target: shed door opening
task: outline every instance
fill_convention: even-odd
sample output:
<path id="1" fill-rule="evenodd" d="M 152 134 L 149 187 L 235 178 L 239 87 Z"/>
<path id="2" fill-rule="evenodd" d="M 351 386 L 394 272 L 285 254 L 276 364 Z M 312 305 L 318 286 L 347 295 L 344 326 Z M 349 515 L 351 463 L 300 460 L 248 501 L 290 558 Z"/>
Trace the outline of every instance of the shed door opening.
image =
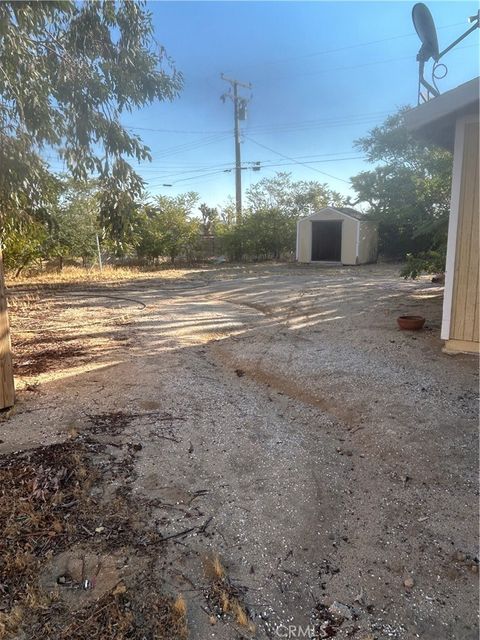
<path id="1" fill-rule="evenodd" d="M 312 261 L 324 261 L 341 262 L 342 229 L 342 221 L 314 221 L 312 223 Z"/>

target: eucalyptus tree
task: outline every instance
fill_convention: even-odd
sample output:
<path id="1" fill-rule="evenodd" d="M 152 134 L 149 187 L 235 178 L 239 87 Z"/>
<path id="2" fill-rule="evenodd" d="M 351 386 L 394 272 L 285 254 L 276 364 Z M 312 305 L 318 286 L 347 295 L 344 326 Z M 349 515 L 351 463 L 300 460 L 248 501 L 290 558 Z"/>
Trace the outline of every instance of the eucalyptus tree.
<path id="1" fill-rule="evenodd" d="M 68 0 L 45 2 L 1 2 L 0 7 L 0 204 L 2 228 L 20 213 L 34 214 L 35 210 L 47 204 L 44 186 L 50 174 L 43 152 L 58 154 L 73 179 L 97 178 L 104 194 L 101 205 L 101 219 L 109 231 L 120 238 L 127 224 L 122 193 L 133 199 L 141 193 L 144 183 L 127 160 L 141 161 L 150 159 L 150 151 L 140 138 L 120 124 L 120 115 L 153 102 L 174 99 L 181 89 L 182 79 L 163 49 L 154 39 L 152 17 L 143 2 L 75 2 Z"/>

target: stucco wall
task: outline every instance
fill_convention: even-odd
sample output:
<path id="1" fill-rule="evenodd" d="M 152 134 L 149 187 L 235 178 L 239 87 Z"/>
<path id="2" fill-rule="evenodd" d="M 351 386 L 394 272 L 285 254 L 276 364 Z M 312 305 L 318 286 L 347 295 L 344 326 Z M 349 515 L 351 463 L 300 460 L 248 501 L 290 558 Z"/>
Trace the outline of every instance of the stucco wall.
<path id="1" fill-rule="evenodd" d="M 356 254 L 357 220 L 345 217 L 338 213 L 333 211 L 321 211 L 303 220 L 300 220 L 297 226 L 297 258 L 299 262 L 307 263 L 311 262 L 312 248 L 312 220 L 342 220 L 342 242 L 341 263 L 348 265 L 352 265 L 356 264 Z"/>

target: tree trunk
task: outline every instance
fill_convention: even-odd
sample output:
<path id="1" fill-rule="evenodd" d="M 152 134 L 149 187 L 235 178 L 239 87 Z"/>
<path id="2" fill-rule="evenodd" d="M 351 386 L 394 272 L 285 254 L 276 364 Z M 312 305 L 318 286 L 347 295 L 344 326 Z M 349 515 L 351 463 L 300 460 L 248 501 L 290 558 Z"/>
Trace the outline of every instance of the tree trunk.
<path id="1" fill-rule="evenodd" d="M 0 252 L 0 409 L 7 408 L 13 406 L 15 400 L 14 381 L 9 328 L 6 294 L 4 280 L 3 261 L 1 251 Z"/>

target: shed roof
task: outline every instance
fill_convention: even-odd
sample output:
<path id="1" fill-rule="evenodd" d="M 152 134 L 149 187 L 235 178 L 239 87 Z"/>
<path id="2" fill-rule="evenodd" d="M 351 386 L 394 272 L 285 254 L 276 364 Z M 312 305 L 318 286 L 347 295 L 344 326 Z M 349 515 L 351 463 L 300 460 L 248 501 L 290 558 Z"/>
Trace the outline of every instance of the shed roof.
<path id="1" fill-rule="evenodd" d="M 477 77 L 413 109 L 406 113 L 406 124 L 408 129 L 418 135 L 419 138 L 453 151 L 456 119 L 465 115 L 478 113 L 479 103 L 480 78 Z"/>
<path id="2" fill-rule="evenodd" d="M 329 207 L 341 213 L 343 213 L 350 216 L 360 220 L 364 218 L 364 214 L 361 212 L 350 207 Z"/>
<path id="3" fill-rule="evenodd" d="M 360 220 L 364 219 L 364 214 L 350 207 L 338 207 L 328 206 L 320 209 L 312 214 L 300 220 L 307 220 L 315 217 L 319 213 L 327 212 L 330 211 L 342 214 L 343 215 Z"/>

